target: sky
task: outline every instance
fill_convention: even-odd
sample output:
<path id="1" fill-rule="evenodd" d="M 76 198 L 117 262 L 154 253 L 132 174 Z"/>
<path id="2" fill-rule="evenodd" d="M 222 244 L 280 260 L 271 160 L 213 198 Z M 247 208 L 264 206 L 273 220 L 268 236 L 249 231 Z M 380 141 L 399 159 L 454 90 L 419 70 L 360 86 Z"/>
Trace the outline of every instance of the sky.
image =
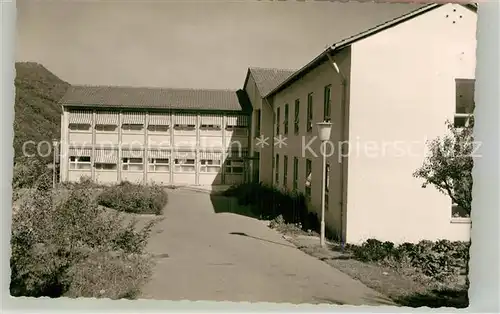
<path id="1" fill-rule="evenodd" d="M 348 3 L 321 1 L 200 1 L 123 1 L 109 0 L 79 1 L 55 0 L 51 1 L 17 0 L 17 26 L 16 61 L 32 61 L 40 63 L 69 84 L 138 86 L 184 88 L 231 89 L 242 88 L 248 66 L 293 69 L 302 67 L 324 50 L 325 46 L 417 8 L 417 4 L 361 3 L 356 2 Z"/>

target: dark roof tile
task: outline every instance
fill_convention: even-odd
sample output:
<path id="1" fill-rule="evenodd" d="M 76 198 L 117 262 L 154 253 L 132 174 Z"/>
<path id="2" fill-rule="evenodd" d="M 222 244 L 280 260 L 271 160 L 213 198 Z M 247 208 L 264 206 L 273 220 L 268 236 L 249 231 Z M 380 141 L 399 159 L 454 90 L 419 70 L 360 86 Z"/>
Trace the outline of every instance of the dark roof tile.
<path id="1" fill-rule="evenodd" d="M 72 85 L 64 96 L 59 102 L 64 105 L 94 107 L 140 108 L 163 109 L 163 108 L 193 110 L 211 110 L 240 111 L 243 109 L 239 102 L 236 91 L 230 90 L 188 89 L 134 87 L 112 86 L 96 86 Z"/>
<path id="2" fill-rule="evenodd" d="M 259 91 L 262 98 L 293 74 L 297 70 L 286 69 L 268 68 L 251 67 L 249 70 L 253 77 Z"/>

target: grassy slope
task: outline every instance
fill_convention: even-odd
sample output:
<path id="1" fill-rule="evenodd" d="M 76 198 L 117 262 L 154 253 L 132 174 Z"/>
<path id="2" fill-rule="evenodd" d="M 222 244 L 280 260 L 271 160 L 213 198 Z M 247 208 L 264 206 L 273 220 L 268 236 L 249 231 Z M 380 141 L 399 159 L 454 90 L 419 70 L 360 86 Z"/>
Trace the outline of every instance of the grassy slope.
<path id="1" fill-rule="evenodd" d="M 15 86 L 16 88 L 15 109 L 14 132 L 14 144 L 15 159 L 18 160 L 22 155 L 22 147 L 24 142 L 29 141 L 33 141 L 37 143 L 41 141 L 50 141 L 54 138 L 59 138 L 60 132 L 60 118 L 61 108 L 58 102 L 64 94 L 70 85 L 66 82 L 60 79 L 40 64 L 32 62 L 19 62 L 15 64 L 16 70 Z"/>

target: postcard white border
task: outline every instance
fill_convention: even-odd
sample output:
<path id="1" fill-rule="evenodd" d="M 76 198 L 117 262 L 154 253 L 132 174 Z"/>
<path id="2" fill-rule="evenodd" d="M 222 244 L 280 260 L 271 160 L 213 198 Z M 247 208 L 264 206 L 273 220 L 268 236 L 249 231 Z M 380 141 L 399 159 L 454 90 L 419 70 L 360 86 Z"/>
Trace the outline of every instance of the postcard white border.
<path id="1" fill-rule="evenodd" d="M 472 242 L 470 268 L 470 306 L 467 310 L 441 309 L 433 311 L 440 312 L 482 312 L 495 313 L 500 312 L 498 297 L 500 293 L 499 284 L 499 226 L 500 190 L 499 179 L 500 141 L 499 56 L 499 23 L 500 1 L 478 3 L 478 38 L 476 80 L 476 103 L 481 104 L 475 108 L 476 123 L 475 132 L 476 140 L 482 141 L 482 158 L 476 161 L 473 173 L 474 178 L 472 224 Z M 56 300 L 45 298 L 36 299 L 20 298 L 15 299 L 9 296 L 9 284 L 10 270 L 9 266 L 10 246 L 11 202 L 11 187 L 13 150 L 12 146 L 15 90 L 13 82 L 15 75 L 14 63 L 16 8 L 15 1 L 0 0 L 2 63 L 1 95 L 2 99 L 1 124 L 1 158 L 2 170 L 1 174 L 2 226 L 2 312 L 39 313 L 46 312 L 50 313 L 70 311 L 96 313 L 104 312 L 131 313 L 162 312 L 264 312 L 272 311 L 299 312 L 402 312 L 431 312 L 428 308 L 413 309 L 409 308 L 334 306 L 324 306 L 259 303 L 254 305 L 250 303 L 169 301 L 121 301 L 61 298 Z"/>

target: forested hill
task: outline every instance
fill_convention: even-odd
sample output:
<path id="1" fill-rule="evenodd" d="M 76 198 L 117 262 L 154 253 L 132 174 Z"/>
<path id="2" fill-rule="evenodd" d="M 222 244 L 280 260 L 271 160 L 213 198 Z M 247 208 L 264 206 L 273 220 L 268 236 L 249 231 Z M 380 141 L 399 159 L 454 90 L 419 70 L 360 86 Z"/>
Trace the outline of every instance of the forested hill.
<path id="1" fill-rule="evenodd" d="M 61 108 L 58 102 L 65 93 L 70 84 L 62 80 L 48 70 L 43 65 L 33 62 L 19 62 L 15 64 L 16 71 L 15 86 L 16 91 L 15 104 L 14 137 L 14 147 L 15 159 L 17 160 L 23 155 L 22 151 L 23 143 L 30 141 L 37 143 L 44 141 L 51 142 L 53 138 L 59 138 L 60 132 L 60 118 Z M 34 152 L 34 145 L 27 145 L 30 153 Z"/>

